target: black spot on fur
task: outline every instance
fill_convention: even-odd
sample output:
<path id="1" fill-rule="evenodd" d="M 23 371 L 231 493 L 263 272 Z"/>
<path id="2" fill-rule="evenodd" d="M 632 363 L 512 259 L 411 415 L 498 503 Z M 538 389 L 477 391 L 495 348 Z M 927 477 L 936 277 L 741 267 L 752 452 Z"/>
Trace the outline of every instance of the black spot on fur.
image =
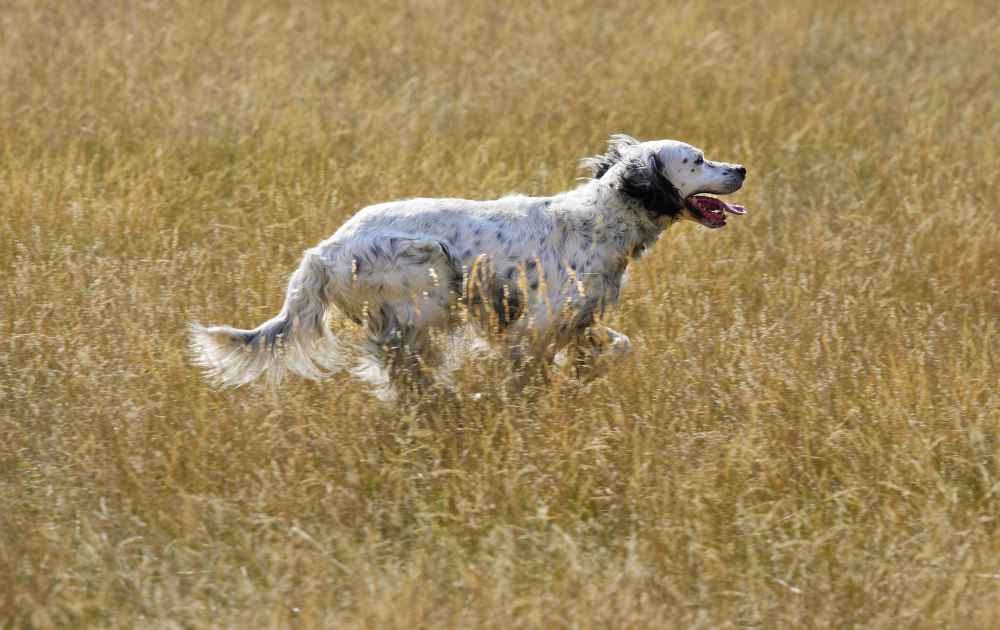
<path id="1" fill-rule="evenodd" d="M 491 297 L 492 307 L 497 317 L 497 321 L 501 329 L 505 328 L 518 319 L 523 313 L 524 307 L 524 303 L 517 288 L 510 285 L 502 284 L 496 287 Z"/>
<path id="2" fill-rule="evenodd" d="M 261 333 L 255 330 L 239 334 L 239 336 L 242 342 L 246 345 L 256 346 L 257 341 Z"/>
<path id="3" fill-rule="evenodd" d="M 602 299 L 598 298 L 587 298 L 580 306 L 573 316 L 560 325 L 560 329 L 566 332 L 578 334 L 583 332 L 589 327 L 593 325 L 597 317 L 603 314 L 604 310 L 604 304 Z"/>
<path id="4" fill-rule="evenodd" d="M 262 329 L 247 332 L 240 335 L 242 341 L 246 345 L 255 348 L 262 343 L 264 348 L 275 350 L 281 338 L 292 329 L 292 322 L 288 320 L 283 320 L 277 326 L 271 327 L 269 326 Z"/>
<path id="5" fill-rule="evenodd" d="M 516 268 L 505 269 L 502 276 L 495 274 L 489 260 L 485 260 L 481 264 L 477 264 L 465 279 L 464 297 L 471 317 L 477 320 L 488 330 L 503 330 L 523 315 L 526 303 L 513 279 L 516 274 Z"/>
<path id="6" fill-rule="evenodd" d="M 463 281 L 464 273 L 460 261 L 456 259 L 449 246 L 442 243 L 441 247 L 448 267 L 447 272 L 448 275 L 447 280 L 449 284 L 449 288 L 452 293 L 459 296 L 463 293 Z"/>

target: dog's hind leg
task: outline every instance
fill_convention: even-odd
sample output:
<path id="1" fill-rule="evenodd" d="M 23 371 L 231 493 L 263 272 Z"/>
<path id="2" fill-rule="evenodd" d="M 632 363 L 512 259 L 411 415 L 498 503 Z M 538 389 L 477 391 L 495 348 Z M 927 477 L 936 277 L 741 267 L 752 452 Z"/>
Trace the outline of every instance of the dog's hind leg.
<path id="1" fill-rule="evenodd" d="M 432 384 L 431 371 L 441 364 L 442 354 L 432 340 L 431 329 L 415 326 L 411 303 L 398 303 L 381 305 L 376 312 L 370 313 L 366 322 L 367 336 L 365 347 L 369 355 L 377 361 L 388 378 L 388 384 L 397 394 L 424 393 Z"/>
<path id="2" fill-rule="evenodd" d="M 390 385 L 397 393 L 426 391 L 433 383 L 430 372 L 441 364 L 442 356 L 433 339 L 433 334 L 454 324 L 455 312 L 454 306 L 460 295 L 461 273 L 444 244 L 434 239 L 402 236 L 391 236 L 371 244 L 371 251 L 377 253 L 364 260 L 356 281 L 364 286 L 365 294 L 377 300 L 376 304 L 368 303 L 362 319 L 367 332 L 366 350 L 380 366 Z"/>
<path id="3" fill-rule="evenodd" d="M 585 382 L 606 373 L 612 360 L 625 356 L 631 352 L 631 342 L 627 336 L 603 325 L 595 324 L 588 328 L 566 348 L 568 362 L 576 377 Z"/>

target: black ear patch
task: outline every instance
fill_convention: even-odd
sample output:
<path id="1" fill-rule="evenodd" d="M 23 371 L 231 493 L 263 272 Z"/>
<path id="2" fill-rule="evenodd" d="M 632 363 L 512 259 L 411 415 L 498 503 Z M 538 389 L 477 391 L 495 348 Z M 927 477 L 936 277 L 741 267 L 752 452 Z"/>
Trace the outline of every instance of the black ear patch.
<path id="1" fill-rule="evenodd" d="M 640 201 L 646 209 L 658 216 L 666 215 L 677 216 L 683 208 L 685 203 L 678 190 L 662 173 L 662 165 L 656 153 L 652 153 L 645 159 L 637 159 L 628 161 L 620 183 L 620 191 Z"/>

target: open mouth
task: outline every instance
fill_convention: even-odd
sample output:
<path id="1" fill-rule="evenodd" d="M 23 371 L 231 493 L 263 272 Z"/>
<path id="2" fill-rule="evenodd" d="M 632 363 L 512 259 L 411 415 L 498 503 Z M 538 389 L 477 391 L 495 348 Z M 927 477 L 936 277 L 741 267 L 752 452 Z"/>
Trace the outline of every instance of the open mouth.
<path id="1" fill-rule="evenodd" d="M 717 198 L 704 195 L 691 195 L 685 201 L 686 207 L 702 225 L 714 229 L 721 228 L 726 225 L 726 213 L 738 215 L 746 214 L 746 207 L 736 204 L 729 204 Z"/>

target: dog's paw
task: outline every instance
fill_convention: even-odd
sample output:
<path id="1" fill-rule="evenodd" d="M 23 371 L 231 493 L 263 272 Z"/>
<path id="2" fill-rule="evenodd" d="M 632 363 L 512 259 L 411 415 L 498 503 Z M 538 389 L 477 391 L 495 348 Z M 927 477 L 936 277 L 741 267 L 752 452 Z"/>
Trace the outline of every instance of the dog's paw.
<path id="1" fill-rule="evenodd" d="M 612 330 L 608 329 L 608 349 L 609 353 L 617 357 L 628 355 L 632 350 L 632 346 L 629 337 L 625 335 Z"/>

